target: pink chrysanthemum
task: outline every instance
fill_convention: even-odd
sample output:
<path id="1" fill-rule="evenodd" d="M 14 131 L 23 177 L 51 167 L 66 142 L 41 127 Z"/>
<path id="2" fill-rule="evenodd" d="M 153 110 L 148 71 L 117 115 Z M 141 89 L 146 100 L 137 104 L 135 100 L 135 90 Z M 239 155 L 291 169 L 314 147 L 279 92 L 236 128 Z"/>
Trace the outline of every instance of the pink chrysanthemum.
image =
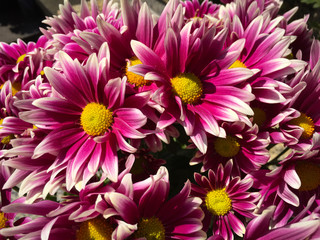
<path id="1" fill-rule="evenodd" d="M 319 205 L 320 199 L 320 157 L 318 149 L 317 151 L 308 152 L 301 154 L 293 152 L 280 162 L 280 166 L 277 167 L 270 172 L 268 171 L 264 171 L 253 173 L 254 187 L 261 190 L 260 192 L 263 197 L 261 201 L 261 207 L 264 209 L 271 205 L 276 205 L 275 211 L 273 216 L 274 222 L 276 226 L 282 226 L 292 217 L 296 216 L 301 210 L 305 208 L 310 198 L 314 196 L 316 198 L 310 206 L 313 210 Z"/>
<path id="2" fill-rule="evenodd" d="M 215 235 L 220 235 L 225 239 L 234 239 L 233 232 L 241 237 L 245 232 L 244 222 L 246 217 L 251 218 L 254 216 L 252 212 L 256 207 L 255 202 L 259 200 L 260 194 L 258 193 L 249 191 L 253 183 L 250 179 L 240 179 L 240 177 L 231 177 L 231 173 L 233 166 L 232 159 L 226 163 L 224 168 L 221 163 L 216 172 L 216 173 L 209 169 L 208 178 L 198 173 L 194 175 L 195 180 L 198 185 L 192 184 L 192 194 L 199 197 L 203 200 L 202 208 L 205 213 L 205 217 L 203 221 L 205 231 L 211 231 Z M 213 222 L 212 229 L 209 229 L 211 220 Z"/>
<path id="3" fill-rule="evenodd" d="M 249 222 L 246 233 L 244 237 L 245 240 L 254 240 L 285 239 L 297 240 L 306 239 L 315 240 L 320 238 L 320 209 L 319 207 L 310 213 L 310 207 L 315 199 L 311 198 L 308 203 L 306 207 L 295 217 L 287 221 L 285 225 L 281 227 L 275 227 L 272 221 L 272 216 L 274 213 L 276 206 L 271 206 L 265 210 L 259 215 Z"/>
<path id="4" fill-rule="evenodd" d="M 244 82 L 253 75 L 253 72 L 247 69 L 227 69 L 237 58 L 240 52 L 237 50 L 243 48 L 244 40 L 240 40 L 236 42 L 228 49 L 222 50 L 227 31 L 223 31 L 219 34 L 215 35 L 215 28 L 208 29 L 204 35 L 200 35 L 198 31 L 191 32 L 192 21 L 179 29 L 167 28 L 164 44 L 164 48 L 160 53 L 160 47 L 154 51 L 138 41 L 132 41 L 131 45 L 135 54 L 142 63 L 129 68 L 130 71 L 143 75 L 146 80 L 152 80 L 156 82 L 158 86 L 154 91 L 153 97 L 154 101 L 158 102 L 165 110 L 162 114 L 158 123 L 158 128 L 163 128 L 177 121 L 183 126 L 185 130 L 199 150 L 204 154 L 207 150 L 207 133 L 217 136 L 224 137 L 225 133 L 218 123 L 219 120 L 234 122 L 232 121 L 243 120 L 250 124 L 246 115 L 253 115 L 252 109 L 247 104 L 255 98 L 245 86 L 239 87 L 239 84 Z"/>
<path id="5" fill-rule="evenodd" d="M 189 164 L 195 164 L 201 162 L 203 163 L 202 171 L 206 171 L 210 169 L 215 170 L 217 169 L 220 163 L 225 164 L 229 159 L 233 159 L 234 166 L 232 176 L 240 176 L 242 172 L 247 173 L 259 170 L 261 166 L 267 162 L 269 158 L 267 147 L 270 142 L 268 134 L 265 132 L 259 133 L 258 126 L 249 127 L 244 122 L 236 122 L 232 123 L 223 123 L 222 126 L 225 129 L 227 136 L 226 138 L 208 137 L 208 150 L 205 155 L 198 151 Z"/>
<path id="6" fill-rule="evenodd" d="M 300 151 L 305 151 L 315 147 L 318 143 L 320 130 L 320 115 L 318 108 L 320 101 L 319 97 L 320 87 L 319 81 L 320 77 L 319 71 L 320 67 L 320 62 L 318 57 L 320 53 L 320 42 L 315 40 L 311 47 L 309 70 L 308 68 L 304 75 L 297 79 L 293 79 L 289 84 L 293 86 L 303 83 L 305 87 L 299 91 L 296 95 L 288 104 L 288 108 L 274 120 L 279 126 L 279 131 L 270 133 L 270 136 L 275 143 L 282 143 Z"/>
<path id="7" fill-rule="evenodd" d="M 43 68 L 52 64 L 50 60 L 46 58 L 44 50 L 47 45 L 47 40 L 43 35 L 35 42 L 30 42 L 26 43 L 18 38 L 17 43 L 11 43 L 10 45 L 5 43 L 0 43 L 0 81 L 2 85 L 7 79 L 11 81 L 16 91 L 20 91 L 28 81 L 32 80 L 42 73 Z"/>
<path id="8" fill-rule="evenodd" d="M 133 139 L 145 137 L 139 130 L 146 122 L 146 118 L 137 108 L 127 107 L 127 101 L 139 108 L 147 102 L 149 96 L 145 94 L 126 96 L 125 92 L 126 78 L 109 79 L 109 62 L 107 45 L 103 44 L 99 53 L 99 61 L 95 54 L 91 55 L 84 67 L 76 60 L 72 60 L 66 53 L 60 52 L 59 58 L 63 73 L 51 68 L 45 68 L 45 74 L 56 93 L 53 97 L 36 99 L 33 103 L 34 109 L 20 114 L 22 119 L 33 124 L 38 125 L 45 129 L 50 129 L 49 133 L 35 149 L 33 157 L 37 158 L 46 153 L 50 153 L 58 156 L 56 161 L 51 168 L 67 168 L 67 189 L 82 181 L 87 182 L 97 171 L 100 166 L 112 181 L 117 181 L 118 169 L 118 160 L 117 153 L 118 149 L 128 152 L 135 152 L 135 148 L 128 144 L 125 138 Z"/>
<path id="9" fill-rule="evenodd" d="M 118 215 L 123 219 L 126 224 L 122 229 L 118 229 L 118 232 L 122 230 L 122 233 L 126 233 L 125 239 L 155 239 L 159 240 L 170 239 L 206 239 L 206 234 L 201 230 L 202 226 L 201 221 L 203 217 L 203 213 L 200 208 L 201 200 L 198 198 L 189 196 L 191 188 L 188 181 L 180 193 L 168 200 L 169 189 L 168 174 L 165 168 L 161 167 L 156 175 L 143 182 L 138 183 L 134 185 L 133 198 L 116 192 L 112 192 L 105 194 L 105 199 L 110 208 L 105 210 L 105 215 Z"/>

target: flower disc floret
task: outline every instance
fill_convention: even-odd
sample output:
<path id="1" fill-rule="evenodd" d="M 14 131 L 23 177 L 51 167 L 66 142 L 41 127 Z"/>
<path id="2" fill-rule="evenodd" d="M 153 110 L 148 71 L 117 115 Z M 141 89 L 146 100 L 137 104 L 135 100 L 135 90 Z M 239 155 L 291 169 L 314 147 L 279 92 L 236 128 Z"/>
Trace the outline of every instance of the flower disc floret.
<path id="1" fill-rule="evenodd" d="M 185 104 L 197 104 L 202 96 L 203 92 L 203 87 L 201 82 L 199 78 L 192 73 L 182 73 L 171 79 L 172 90 L 174 94 L 181 98 L 181 101 Z"/>
<path id="2" fill-rule="evenodd" d="M 18 63 L 24 61 L 24 60 L 26 56 L 26 54 L 21 55 L 17 60 L 16 63 Z"/>
<path id="3" fill-rule="evenodd" d="M 229 69 L 234 68 L 247 68 L 245 64 L 239 60 L 236 60 L 229 68 Z"/>
<path id="4" fill-rule="evenodd" d="M 312 119 L 310 117 L 303 113 L 301 113 L 301 114 L 298 118 L 292 119 L 289 123 L 289 124 L 296 125 L 304 129 L 304 130 L 301 136 L 302 139 L 308 139 L 312 138 L 313 134 L 315 130 L 314 123 Z"/>
<path id="5" fill-rule="evenodd" d="M 113 113 L 102 104 L 96 103 L 93 102 L 86 105 L 81 114 L 81 125 L 86 133 L 91 136 L 95 136 L 102 135 L 110 128 L 113 122 Z"/>
<path id="6" fill-rule="evenodd" d="M 135 232 L 134 237 L 137 238 L 144 238 L 148 240 L 164 240 L 165 238 L 165 229 L 163 225 L 159 219 L 155 217 L 151 217 L 153 218 L 143 218 L 139 223 L 137 232 Z"/>
<path id="7" fill-rule="evenodd" d="M 231 200 L 228 195 L 224 187 L 223 189 L 219 189 L 213 190 L 207 193 L 205 200 L 205 204 L 209 212 L 211 212 L 213 215 L 222 216 L 226 214 L 232 209 Z"/>
<path id="8" fill-rule="evenodd" d="M 6 223 L 8 220 L 4 215 L 4 213 L 2 212 L 0 212 L 0 229 L 5 228 L 6 227 Z"/>
<path id="9" fill-rule="evenodd" d="M 79 240 L 111 240 L 113 230 L 112 226 L 104 219 L 99 217 L 80 223 L 80 228 L 77 232 L 76 239 Z"/>
<path id="10" fill-rule="evenodd" d="M 220 156 L 225 157 L 233 157 L 237 155 L 240 149 L 240 145 L 236 138 L 232 136 L 227 135 L 226 138 L 216 138 L 216 140 L 214 142 L 214 146 L 215 150 Z"/>
<path id="11" fill-rule="evenodd" d="M 301 182 L 301 187 L 300 185 L 299 191 L 308 191 L 316 189 L 320 184 L 320 166 L 310 162 L 309 162 L 300 161 L 296 164 L 295 169 L 299 177 Z"/>
<path id="12" fill-rule="evenodd" d="M 134 66 L 143 63 L 136 57 L 132 57 L 127 63 L 125 70 L 125 73 L 127 77 L 127 81 L 132 84 L 136 87 L 141 87 L 147 85 L 150 81 L 145 80 L 143 76 L 137 74 L 130 71 L 128 71 L 128 69 L 130 66 Z"/>

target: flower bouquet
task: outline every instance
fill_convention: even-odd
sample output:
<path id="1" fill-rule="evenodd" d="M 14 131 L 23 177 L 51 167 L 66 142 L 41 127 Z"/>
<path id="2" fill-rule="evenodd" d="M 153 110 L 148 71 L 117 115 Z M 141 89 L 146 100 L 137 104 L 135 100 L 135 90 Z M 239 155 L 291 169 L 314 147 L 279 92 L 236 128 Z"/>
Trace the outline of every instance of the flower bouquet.
<path id="1" fill-rule="evenodd" d="M 41 29 L 42 34 L 36 42 L 0 43 L 1 117 L 0 137 L 1 141 L 0 183 L 1 189 L 0 239 L 80 240 L 131 239 L 162 240 L 167 239 L 208 239 L 285 240 L 320 239 L 320 42 L 314 38 L 307 25 L 308 17 L 292 20 L 297 8 L 280 14 L 281 0 L 246 0 L 224 1 L 220 4 L 209 2 L 170 0 L 160 15 L 154 14 L 147 4 L 139 0 L 103 1 L 102 8 L 93 0 L 89 3 L 83 0 L 78 13 L 67 0 L 60 7 L 60 13 L 43 21 L 48 27 Z"/>

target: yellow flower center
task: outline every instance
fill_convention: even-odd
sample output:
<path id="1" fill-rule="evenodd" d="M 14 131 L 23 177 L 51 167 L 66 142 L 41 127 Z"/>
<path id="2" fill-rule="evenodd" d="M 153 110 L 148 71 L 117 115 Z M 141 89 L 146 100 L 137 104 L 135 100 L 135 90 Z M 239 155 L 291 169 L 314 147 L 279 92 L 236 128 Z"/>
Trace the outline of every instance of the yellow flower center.
<path id="1" fill-rule="evenodd" d="M 103 218 L 102 217 L 98 217 L 81 223 L 80 228 L 77 232 L 76 236 L 76 240 L 111 240 L 111 238 L 113 230 L 112 226 Z"/>
<path id="2" fill-rule="evenodd" d="M 17 60 L 16 63 L 18 63 L 22 61 L 24 61 L 24 60 L 26 56 L 26 54 L 21 55 Z"/>
<path id="3" fill-rule="evenodd" d="M 15 82 L 11 84 L 12 88 L 12 96 L 13 96 L 18 92 L 21 90 L 21 83 L 17 82 Z M 4 84 L 3 83 L 0 87 L 0 90 L 3 88 Z"/>
<path id="4" fill-rule="evenodd" d="M 229 69 L 234 68 L 247 68 L 245 64 L 239 60 L 236 60 L 229 68 Z"/>
<path id="5" fill-rule="evenodd" d="M 224 188 L 222 189 L 213 190 L 207 193 L 205 200 L 205 204 L 207 208 L 213 215 L 222 216 L 226 214 L 232 209 L 231 200 L 225 190 L 225 188 Z"/>
<path id="6" fill-rule="evenodd" d="M 220 156 L 225 157 L 233 157 L 238 154 L 238 153 L 240 149 L 240 145 L 236 138 L 236 137 L 231 136 L 227 135 L 226 138 L 216 138 L 214 142 L 214 146 L 215 150 Z"/>
<path id="7" fill-rule="evenodd" d="M 138 229 L 134 234 L 134 238 L 145 238 L 148 240 L 164 240 L 165 238 L 165 229 L 163 225 L 159 219 L 155 217 L 151 217 L 153 218 L 142 219 L 139 223 L 138 225 Z"/>
<path id="8" fill-rule="evenodd" d="M 301 186 L 298 191 L 308 191 L 316 189 L 320 184 L 320 166 L 311 162 L 308 162 L 300 161 L 296 164 L 295 169 L 299 177 L 301 182 Z"/>
<path id="9" fill-rule="evenodd" d="M 201 82 L 199 78 L 192 73 L 182 73 L 177 76 L 171 79 L 172 89 L 173 93 L 182 99 L 180 100 L 185 104 L 196 104 L 200 99 L 203 93 L 203 87 Z"/>
<path id="10" fill-rule="evenodd" d="M 302 139 L 308 139 L 312 138 L 314 131 L 315 130 L 313 120 L 305 114 L 304 113 L 300 113 L 302 114 L 297 118 L 293 119 L 289 122 L 289 124 L 296 125 L 304 129 L 304 130 L 301 136 Z"/>
<path id="11" fill-rule="evenodd" d="M 9 134 L 9 135 L 1 139 L 1 143 L 6 145 L 10 143 L 11 139 L 14 139 L 14 134 Z"/>
<path id="12" fill-rule="evenodd" d="M 150 84 L 150 81 L 145 80 L 143 76 L 137 74 L 130 71 L 128 71 L 128 69 L 130 66 L 134 66 L 143 63 L 136 57 L 132 57 L 127 63 L 125 70 L 125 73 L 127 77 L 127 81 L 132 84 L 136 86 L 134 87 L 141 87 Z"/>
<path id="13" fill-rule="evenodd" d="M 41 70 L 40 75 L 42 76 L 46 75 L 45 74 L 44 70 Z"/>
<path id="14" fill-rule="evenodd" d="M 3 212 L 0 212 L 0 229 L 7 227 L 6 226 L 6 222 L 8 221 L 7 217 L 6 219 Z"/>
<path id="15" fill-rule="evenodd" d="M 113 113 L 102 104 L 98 104 L 98 103 L 93 102 L 86 105 L 82 112 L 80 120 L 81 120 L 81 124 L 85 132 L 89 135 L 94 136 L 103 135 L 111 126 L 113 122 Z"/>
<path id="16" fill-rule="evenodd" d="M 266 114 L 262 109 L 258 108 L 254 108 L 256 107 L 252 108 L 252 109 L 254 113 L 253 119 L 253 123 L 256 123 L 259 127 L 263 126 L 264 122 L 265 124 L 266 118 Z"/>

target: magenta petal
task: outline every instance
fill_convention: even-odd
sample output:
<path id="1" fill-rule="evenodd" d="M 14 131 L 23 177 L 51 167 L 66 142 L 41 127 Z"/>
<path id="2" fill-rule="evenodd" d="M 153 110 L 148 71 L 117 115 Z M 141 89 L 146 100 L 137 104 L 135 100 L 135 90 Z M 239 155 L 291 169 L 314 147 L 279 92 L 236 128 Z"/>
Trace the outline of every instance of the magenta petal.
<path id="1" fill-rule="evenodd" d="M 291 191 L 287 185 L 287 184 L 283 183 L 285 184 L 281 184 L 277 190 L 278 195 L 286 202 L 289 204 L 294 205 L 292 206 L 298 207 L 300 202 L 298 197 Z"/>
<path id="2" fill-rule="evenodd" d="M 110 201 L 114 208 L 125 221 L 132 224 L 138 223 L 137 222 L 139 216 L 138 209 L 135 203 L 131 199 L 124 195 L 116 192 L 112 192 L 107 194 Z"/>
<path id="3" fill-rule="evenodd" d="M 296 171 L 295 170 L 295 166 L 293 165 L 287 170 L 286 171 L 284 177 L 285 182 L 290 186 L 295 189 L 299 189 L 301 186 L 301 181 Z"/>

